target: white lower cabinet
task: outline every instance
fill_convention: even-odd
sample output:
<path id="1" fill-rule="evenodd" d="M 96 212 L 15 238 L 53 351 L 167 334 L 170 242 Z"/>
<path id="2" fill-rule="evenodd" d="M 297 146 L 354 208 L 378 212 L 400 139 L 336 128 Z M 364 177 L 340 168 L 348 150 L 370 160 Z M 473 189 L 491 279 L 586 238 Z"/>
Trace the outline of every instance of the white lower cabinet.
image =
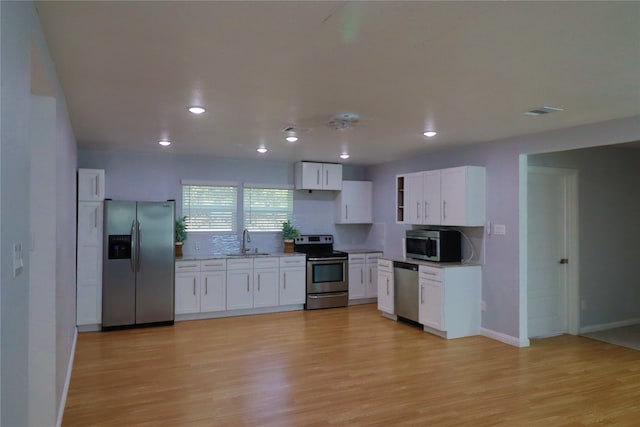
<path id="1" fill-rule="evenodd" d="M 279 305 L 285 305 L 304 304 L 306 297 L 306 256 L 292 256 L 290 257 L 281 257 L 279 260 L 279 272 L 280 276 L 279 283 Z"/>
<path id="2" fill-rule="evenodd" d="M 393 262 L 385 259 L 377 259 L 377 282 L 378 290 L 377 294 L 378 300 L 378 309 L 383 312 L 391 315 L 395 314 L 394 289 Z"/>
<path id="3" fill-rule="evenodd" d="M 175 288 L 175 313 L 179 314 L 196 313 L 200 312 L 200 261 L 176 261 Z"/>
<path id="4" fill-rule="evenodd" d="M 226 260 L 222 259 L 208 260 L 201 261 L 201 265 L 200 312 L 213 312 L 226 310 Z"/>
<path id="5" fill-rule="evenodd" d="M 270 258 L 256 258 L 254 261 L 254 278 L 253 307 L 268 307 L 277 306 L 279 301 L 279 262 L 278 258 Z"/>
<path id="6" fill-rule="evenodd" d="M 175 315 L 190 315 L 180 319 L 192 318 L 221 317 L 228 311 L 236 316 L 235 310 L 247 310 L 258 309 L 272 311 L 290 310 L 278 306 L 304 305 L 306 294 L 306 256 L 269 257 L 247 257 L 185 261 L 185 260 L 176 261 L 175 290 Z"/>
<path id="7" fill-rule="evenodd" d="M 365 285 L 365 254 L 349 254 L 348 259 L 348 276 L 349 300 L 364 299 L 366 290 Z"/>
<path id="8" fill-rule="evenodd" d="M 97 325 L 101 323 L 102 282 L 103 226 L 103 202 L 89 202 L 79 201 L 77 209 L 77 269 L 76 273 L 77 287 L 77 326 Z"/>
<path id="9" fill-rule="evenodd" d="M 376 298 L 378 294 L 377 260 L 382 256 L 382 252 L 367 253 L 349 254 L 348 266 L 349 270 L 349 300 Z"/>
<path id="10" fill-rule="evenodd" d="M 445 338 L 455 338 L 479 334 L 481 315 L 481 266 L 437 267 L 419 265 L 419 323 L 424 325 L 425 331 L 434 333 Z"/>
<path id="11" fill-rule="evenodd" d="M 227 267 L 227 310 L 246 309 L 253 307 L 253 258 L 243 258 L 228 260 Z"/>

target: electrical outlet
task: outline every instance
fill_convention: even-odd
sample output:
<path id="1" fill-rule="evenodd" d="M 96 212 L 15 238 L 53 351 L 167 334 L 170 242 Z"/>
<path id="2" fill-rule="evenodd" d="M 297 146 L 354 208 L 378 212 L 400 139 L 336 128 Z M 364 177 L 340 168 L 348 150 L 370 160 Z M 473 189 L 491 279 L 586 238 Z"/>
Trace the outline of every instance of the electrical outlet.
<path id="1" fill-rule="evenodd" d="M 486 301 L 482 300 L 481 303 L 481 311 L 485 312 L 487 308 L 486 305 Z"/>
<path id="2" fill-rule="evenodd" d="M 195 243 L 195 249 L 197 252 L 200 248 L 200 244 L 199 240 L 196 240 Z"/>
<path id="3" fill-rule="evenodd" d="M 504 224 L 494 224 L 494 234 L 497 235 L 506 235 L 506 225 Z"/>

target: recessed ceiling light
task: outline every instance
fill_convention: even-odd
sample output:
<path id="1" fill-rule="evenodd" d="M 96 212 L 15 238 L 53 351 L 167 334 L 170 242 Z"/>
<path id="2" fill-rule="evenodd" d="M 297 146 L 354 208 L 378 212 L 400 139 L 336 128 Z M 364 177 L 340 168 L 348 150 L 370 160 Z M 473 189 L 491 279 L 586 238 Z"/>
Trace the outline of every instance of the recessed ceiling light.
<path id="1" fill-rule="evenodd" d="M 339 157 L 342 159 L 347 159 L 351 156 L 347 153 L 342 153 Z"/>
<path id="2" fill-rule="evenodd" d="M 167 140 L 162 140 L 158 142 L 161 146 L 167 146 L 171 145 L 171 142 Z"/>
<path id="3" fill-rule="evenodd" d="M 196 115 L 199 115 L 205 112 L 206 111 L 203 107 L 197 106 L 191 106 L 193 107 L 189 107 L 188 111 Z"/>
<path id="4" fill-rule="evenodd" d="M 427 131 L 423 132 L 423 135 L 427 137 L 432 137 L 437 135 L 437 132 L 433 131 Z"/>
<path id="5" fill-rule="evenodd" d="M 556 107 L 546 106 L 544 106 L 539 108 L 528 111 L 523 113 L 523 115 L 530 116 L 538 116 L 551 113 L 554 112 L 564 111 L 564 109 Z"/>
<path id="6" fill-rule="evenodd" d="M 268 151 L 267 148 L 263 147 L 259 147 L 258 149 L 257 147 L 257 152 L 263 154 L 267 152 Z"/>
<path id="7" fill-rule="evenodd" d="M 294 135 L 290 135 L 290 136 L 285 137 L 286 141 L 293 143 L 298 141 L 298 137 Z"/>

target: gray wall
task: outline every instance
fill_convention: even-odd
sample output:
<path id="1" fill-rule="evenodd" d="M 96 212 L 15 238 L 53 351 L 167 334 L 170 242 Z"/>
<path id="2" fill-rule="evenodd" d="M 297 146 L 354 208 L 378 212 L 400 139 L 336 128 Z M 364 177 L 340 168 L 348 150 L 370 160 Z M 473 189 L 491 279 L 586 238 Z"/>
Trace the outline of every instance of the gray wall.
<path id="1" fill-rule="evenodd" d="M 374 181 L 374 221 L 386 223 L 384 252 L 388 255 L 401 256 L 401 241 L 406 227 L 394 223 L 394 210 L 395 174 L 464 165 L 486 166 L 487 171 L 487 220 L 506 225 L 507 234 L 503 236 L 487 236 L 486 240 L 482 295 L 487 307 L 482 318 L 482 327 L 526 343 L 526 331 L 521 326 L 521 286 L 527 286 L 520 281 L 520 233 L 519 228 L 520 154 L 548 152 L 640 140 L 640 116 L 492 142 L 468 147 L 453 148 L 371 167 L 367 171 L 368 177 Z"/>
<path id="2" fill-rule="evenodd" d="M 528 156 L 529 165 L 568 168 L 578 170 L 579 226 L 579 297 L 587 306 L 581 313 L 580 326 L 585 327 L 640 318 L 640 281 L 638 277 L 638 261 L 640 254 L 640 149 L 602 147 Z"/>
<path id="3" fill-rule="evenodd" d="M 79 150 L 79 167 L 106 169 L 106 198 L 132 200 L 156 200 L 175 199 L 178 207 L 177 214 L 181 214 L 182 192 L 180 183 L 182 179 L 227 182 L 236 182 L 240 187 L 239 198 L 242 198 L 242 184 L 294 185 L 294 168 L 292 163 L 270 161 L 265 159 L 247 160 L 173 154 L 169 150 L 149 153 L 90 150 Z M 294 191 L 294 223 L 302 233 L 330 233 L 336 236 L 336 247 L 348 248 L 370 246 L 375 243 L 369 241 L 374 226 L 368 225 L 351 225 L 335 226 L 334 221 L 334 203 L 336 192 L 326 191 Z M 239 223 L 240 234 L 224 235 L 200 232 L 189 233 L 183 250 L 186 255 L 194 254 L 234 252 L 239 250 L 242 224 Z M 282 250 L 281 233 L 253 233 L 250 247 L 269 252 Z M 343 180 L 359 180 L 365 178 L 365 168 L 345 165 L 343 169 Z"/>
<path id="4" fill-rule="evenodd" d="M 29 316 L 28 293 L 30 259 L 29 246 L 31 240 L 29 195 L 30 187 L 30 103 L 32 88 L 31 48 L 33 43 L 41 54 L 41 66 L 56 99 L 56 133 L 40 144 L 55 144 L 56 156 L 49 160 L 55 162 L 56 214 L 56 269 L 51 279 L 55 284 L 55 298 L 56 316 L 55 323 L 56 347 L 50 356 L 56 371 L 54 405 L 58 407 L 65 381 L 75 330 L 75 184 L 76 146 L 65 103 L 33 2 L 0 2 L 1 34 L 2 43 L 1 60 L 1 108 L 0 123 L 1 151 L 0 186 L 1 206 L 0 235 L 2 252 L 0 284 L 1 310 L 1 381 L 2 395 L 0 424 L 6 426 L 26 426 L 30 409 L 27 397 L 28 383 L 27 363 L 29 326 L 32 320 Z M 16 278 L 12 277 L 11 255 L 9 250 L 15 242 L 22 242 L 26 272 Z"/>

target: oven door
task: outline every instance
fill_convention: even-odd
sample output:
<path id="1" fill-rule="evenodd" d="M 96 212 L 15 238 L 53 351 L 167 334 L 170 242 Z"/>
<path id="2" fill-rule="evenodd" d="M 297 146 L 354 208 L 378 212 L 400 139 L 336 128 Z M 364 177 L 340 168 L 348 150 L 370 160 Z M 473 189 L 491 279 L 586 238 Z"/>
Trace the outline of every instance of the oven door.
<path id="1" fill-rule="evenodd" d="M 347 259 L 341 258 L 310 258 L 307 262 L 307 294 L 348 291 L 348 274 Z"/>

